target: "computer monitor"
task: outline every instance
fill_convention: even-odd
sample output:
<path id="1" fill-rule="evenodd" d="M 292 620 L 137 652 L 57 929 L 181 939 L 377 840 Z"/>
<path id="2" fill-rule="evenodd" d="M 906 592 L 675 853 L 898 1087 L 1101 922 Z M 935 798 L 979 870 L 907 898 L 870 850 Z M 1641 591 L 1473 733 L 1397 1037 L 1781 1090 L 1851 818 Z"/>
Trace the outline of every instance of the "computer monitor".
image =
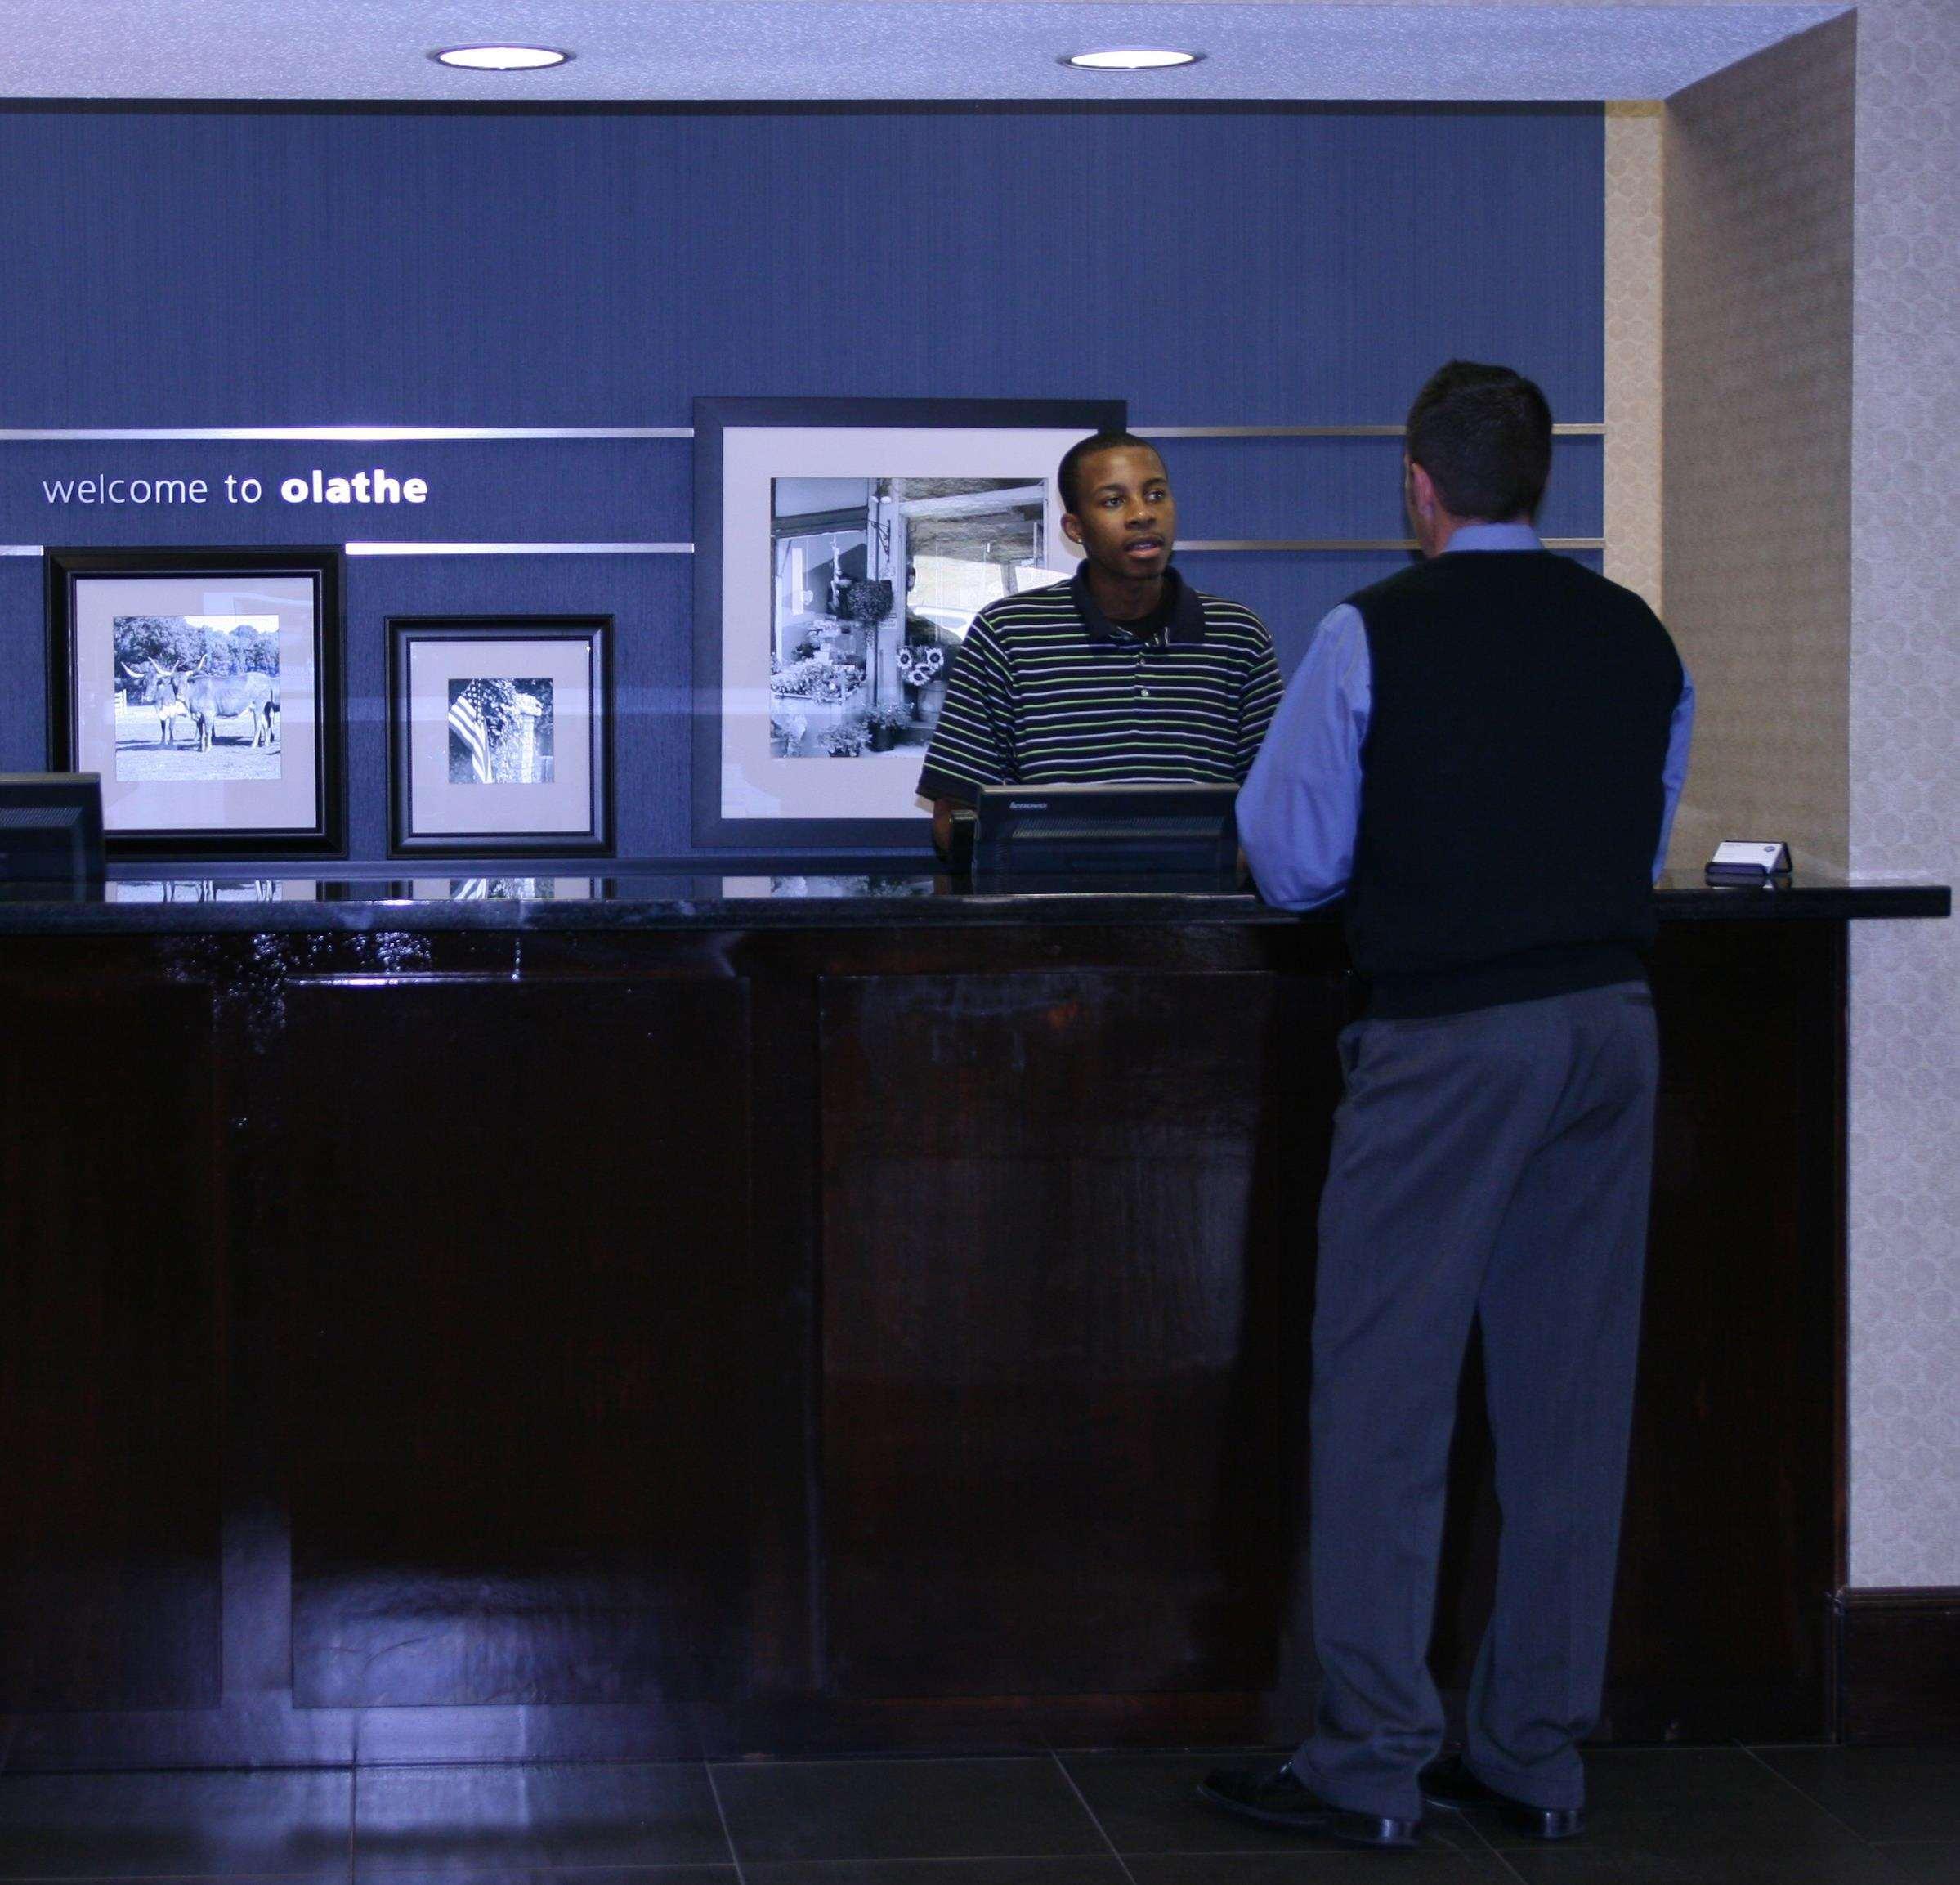
<path id="1" fill-rule="evenodd" d="M 986 786 L 978 793 L 973 865 L 975 879 L 1121 878 L 1147 884 L 1178 880 L 1178 887 L 1230 889 L 1237 883 L 1236 786 L 1230 784 L 1147 783 Z"/>
<path id="2" fill-rule="evenodd" d="M 0 774 L 0 893 L 6 887 L 64 889 L 78 895 L 100 888 L 104 873 L 101 793 L 99 774 Z"/>

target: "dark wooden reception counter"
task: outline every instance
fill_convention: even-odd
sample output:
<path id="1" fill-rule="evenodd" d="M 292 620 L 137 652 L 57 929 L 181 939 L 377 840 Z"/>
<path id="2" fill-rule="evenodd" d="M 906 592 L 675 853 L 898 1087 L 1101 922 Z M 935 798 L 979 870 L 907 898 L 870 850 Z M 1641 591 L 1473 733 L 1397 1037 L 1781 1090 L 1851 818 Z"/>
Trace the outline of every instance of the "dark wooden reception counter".
<path id="1" fill-rule="evenodd" d="M 945 882 L 776 875 L 750 879 L 111 884 L 111 901 L 0 905 L 0 1765 L 25 1767 L 781 1752 L 826 1748 L 1283 1739 L 1300 1731 L 1312 1693 L 1296 1583 L 1315 1212 L 1350 998 L 1336 925 L 1283 917 L 1242 896 L 962 896 Z M 1665 1057 L 1645 1342 L 1606 1733 L 1813 1738 L 1827 1727 L 1827 1609 L 1842 1578 L 1843 1020 L 1848 921 L 1944 916 L 1944 889 L 1821 885 L 1770 892 L 1667 887 L 1653 969 Z M 1461 1685 L 1489 1584 L 1493 1514 L 1473 1363 L 1435 1650 L 1446 1681 Z"/>

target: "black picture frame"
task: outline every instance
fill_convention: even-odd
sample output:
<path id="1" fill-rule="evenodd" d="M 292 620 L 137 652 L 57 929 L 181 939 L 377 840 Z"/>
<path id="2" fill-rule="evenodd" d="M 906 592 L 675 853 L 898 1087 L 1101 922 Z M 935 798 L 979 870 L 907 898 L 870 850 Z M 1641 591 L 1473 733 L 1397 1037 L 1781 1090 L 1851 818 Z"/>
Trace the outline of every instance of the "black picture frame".
<path id="1" fill-rule="evenodd" d="M 506 616 L 393 616 L 387 619 L 390 760 L 388 855 L 396 858 L 465 859 L 499 857 L 557 858 L 613 856 L 615 846 L 615 802 L 612 771 L 613 656 L 614 618 L 609 615 L 523 615 Z M 410 666 L 413 649 L 418 642 L 572 643 L 583 640 L 588 647 L 589 680 L 588 825 L 584 833 L 524 831 L 418 834 L 413 828 L 414 777 Z"/>
<path id="2" fill-rule="evenodd" d="M 345 857 L 347 827 L 345 772 L 343 586 L 341 551 L 329 545 L 263 548 L 50 548 L 43 554 L 47 649 L 47 741 L 51 768 L 56 770 L 90 769 L 80 728 L 78 588 L 92 578 L 169 581 L 203 577 L 302 577 L 315 584 L 311 651 L 314 680 L 311 808 L 307 820 L 286 824 L 118 829 L 105 811 L 105 851 L 110 858 L 165 857 L 210 861 Z M 282 710 L 279 737 L 284 745 L 286 717 Z"/>
<path id="3" fill-rule="evenodd" d="M 931 852 L 929 815 L 864 818 L 726 817 L 722 805 L 726 726 L 723 714 L 725 633 L 723 618 L 724 468 L 727 432 L 743 427 L 1072 432 L 1084 436 L 1127 426 L 1127 403 L 1121 400 L 1077 400 L 701 397 L 694 400 L 693 712 L 691 717 L 691 831 L 696 845 L 710 851 L 850 855 L 889 852 L 927 855 Z"/>

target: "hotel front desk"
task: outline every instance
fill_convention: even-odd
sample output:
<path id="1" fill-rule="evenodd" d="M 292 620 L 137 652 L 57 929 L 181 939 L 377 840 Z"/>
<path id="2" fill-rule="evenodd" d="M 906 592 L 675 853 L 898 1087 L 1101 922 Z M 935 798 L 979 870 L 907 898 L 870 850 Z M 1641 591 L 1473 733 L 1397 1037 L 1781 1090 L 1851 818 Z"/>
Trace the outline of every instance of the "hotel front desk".
<path id="1" fill-rule="evenodd" d="M 1300 1578 L 1315 1216 L 1351 1000 L 1338 924 L 1218 893 L 964 894 L 948 880 L 776 875 L 736 878 L 110 884 L 111 901 L 0 903 L 0 1748 L 10 1768 L 83 1767 L 1284 1741 L 1301 1732 L 1313 1693 Z M 1604 1735 L 1813 1739 L 1830 1731 L 1833 1594 L 1844 1582 L 1845 1003 L 1850 923 L 1946 915 L 1944 889 L 1895 886 L 1663 887 L 1653 967 L 1664 1057 L 1643 1358 Z M 1434 1654 L 1444 1684 L 1461 1690 L 1491 1588 L 1496 1520 L 1475 1357 L 1466 1377 Z"/>

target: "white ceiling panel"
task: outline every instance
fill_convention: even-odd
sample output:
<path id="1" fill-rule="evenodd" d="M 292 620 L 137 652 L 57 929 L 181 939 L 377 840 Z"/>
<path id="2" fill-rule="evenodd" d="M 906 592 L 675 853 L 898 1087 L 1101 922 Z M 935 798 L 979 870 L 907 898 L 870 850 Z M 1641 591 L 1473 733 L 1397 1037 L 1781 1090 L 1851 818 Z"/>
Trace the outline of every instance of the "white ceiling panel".
<path id="1" fill-rule="evenodd" d="M 1094 0 L 0 0 L 7 42 L 0 64 L 0 98 L 521 101 L 1103 100 L 1576 100 L 1658 98 L 1846 9 L 1840 6 L 1568 4 L 1362 6 L 1158 0 L 1122 7 Z M 562 47 L 576 56 L 550 71 L 493 75 L 450 70 L 426 56 L 437 47 L 505 40 Z M 1200 65 L 1150 74 L 1084 73 L 1057 62 L 1072 50 L 1157 43 L 1204 52 Z"/>

